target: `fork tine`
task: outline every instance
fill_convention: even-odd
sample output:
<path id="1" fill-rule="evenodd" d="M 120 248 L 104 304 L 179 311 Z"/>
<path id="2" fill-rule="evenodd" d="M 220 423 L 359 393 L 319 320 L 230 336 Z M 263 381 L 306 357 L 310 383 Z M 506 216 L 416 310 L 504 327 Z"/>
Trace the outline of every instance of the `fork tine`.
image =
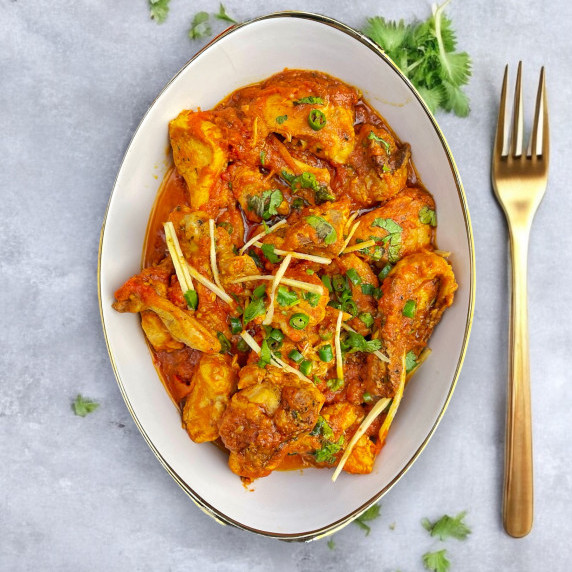
<path id="1" fill-rule="evenodd" d="M 545 75 L 544 66 L 541 69 L 538 89 L 535 110 L 534 122 L 531 135 L 531 157 L 542 156 L 548 161 L 549 147 L 549 135 L 548 112 L 545 83 Z M 540 129 L 542 132 L 542 136 L 540 152 L 538 150 L 538 137 Z M 542 109 L 542 117 L 541 114 L 541 107 Z"/>
<path id="2" fill-rule="evenodd" d="M 505 123 L 507 95 L 508 71 L 508 65 L 506 65 L 504 75 L 501 93 L 501 97 L 499 107 L 496 136 L 495 134 L 494 153 L 494 157 L 501 157 L 503 154 L 505 146 L 506 132 L 506 127 Z"/>
<path id="3" fill-rule="evenodd" d="M 511 141 L 509 154 L 516 158 L 522 154 L 523 136 L 524 121 L 523 118 L 522 85 L 521 81 L 522 71 L 522 62 L 519 62 L 518 67 L 515 89 L 513 113 L 512 121 L 513 119 Z"/>

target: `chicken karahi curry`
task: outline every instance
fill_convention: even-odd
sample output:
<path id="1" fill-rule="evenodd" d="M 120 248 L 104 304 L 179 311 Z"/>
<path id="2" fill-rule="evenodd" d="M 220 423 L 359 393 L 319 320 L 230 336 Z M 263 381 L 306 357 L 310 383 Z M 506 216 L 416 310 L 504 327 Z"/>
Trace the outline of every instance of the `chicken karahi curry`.
<path id="1" fill-rule="evenodd" d="M 446 308 L 452 304 L 457 285 L 446 254 L 435 249 L 436 210 L 433 198 L 416 176 L 408 143 L 401 143 L 381 117 L 363 100 L 359 91 L 323 73 L 288 69 L 260 83 L 237 90 L 210 111 L 183 111 L 168 124 L 174 163 L 161 188 L 149 223 L 144 255 L 144 269 L 116 291 L 114 308 L 121 312 L 137 312 L 163 382 L 182 412 L 182 423 L 193 442 L 213 442 L 229 451 L 229 469 L 247 480 L 268 476 L 273 470 L 306 467 L 335 467 L 334 480 L 341 470 L 357 474 L 370 473 L 400 402 L 406 381 L 428 354 L 427 341 Z"/>

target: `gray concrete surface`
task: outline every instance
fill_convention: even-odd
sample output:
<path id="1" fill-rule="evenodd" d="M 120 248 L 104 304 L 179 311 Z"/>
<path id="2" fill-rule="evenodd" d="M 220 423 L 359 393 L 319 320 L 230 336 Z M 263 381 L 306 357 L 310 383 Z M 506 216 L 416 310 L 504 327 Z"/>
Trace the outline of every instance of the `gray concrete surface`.
<path id="1" fill-rule="evenodd" d="M 99 320 L 96 279 L 99 231 L 108 197 L 125 149 L 136 126 L 160 89 L 202 44 L 186 38 L 189 21 L 197 10 L 217 11 L 217 1 L 173 2 L 170 17 L 162 26 L 149 20 L 146 1 L 84 0 L 63 2 L 0 0 L 0 260 L 2 301 L 0 423 L 0 570 L 222 570 L 422 570 L 422 553 L 446 547 L 454 571 L 570 571 L 570 507 L 572 503 L 570 385 L 572 280 L 570 218 L 572 199 L 567 188 L 572 175 L 570 159 L 572 102 L 571 5 L 563 0 L 542 3 L 454 1 L 447 11 L 453 19 L 461 45 L 474 59 L 473 77 L 468 88 L 472 109 L 469 118 L 437 115 L 463 176 L 474 226 L 478 276 L 477 301 L 473 331 L 465 365 L 450 407 L 424 454 L 383 501 L 381 514 L 368 537 L 354 524 L 335 535 L 333 550 L 323 540 L 307 545 L 281 543 L 219 525 L 199 511 L 162 468 L 140 436 L 122 400 L 110 366 Z M 546 64 L 552 124 L 552 154 L 549 190 L 536 218 L 531 244 L 529 279 L 536 499 L 535 526 L 529 537 L 516 541 L 503 533 L 500 517 L 504 424 L 508 302 L 506 226 L 492 194 L 489 176 L 490 151 L 504 63 L 515 67 L 521 57 L 525 61 L 527 118 L 530 114 L 538 68 Z M 368 15 L 382 14 L 392 18 L 427 17 L 430 5 L 423 0 L 401 2 L 253 1 L 226 0 L 227 10 L 241 20 L 288 7 L 324 13 L 360 28 Z M 435 542 L 421 526 L 419 519 L 467 510 L 473 533 L 467 541 Z M 73 415 L 69 405 L 78 391 L 101 402 L 101 408 L 85 419 Z"/>

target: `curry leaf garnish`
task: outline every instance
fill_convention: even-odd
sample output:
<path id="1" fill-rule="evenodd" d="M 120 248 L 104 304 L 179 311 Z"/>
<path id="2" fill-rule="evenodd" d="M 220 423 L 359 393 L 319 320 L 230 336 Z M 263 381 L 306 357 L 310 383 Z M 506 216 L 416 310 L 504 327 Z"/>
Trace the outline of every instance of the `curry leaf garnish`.
<path id="1" fill-rule="evenodd" d="M 357 525 L 361 528 L 366 531 L 366 536 L 370 534 L 371 530 L 370 526 L 366 523 L 376 519 L 380 516 L 380 510 L 381 506 L 378 504 L 374 504 L 369 508 L 361 515 L 353 521 Z"/>
<path id="2" fill-rule="evenodd" d="M 264 298 L 258 298 L 252 300 L 246 307 L 244 311 L 243 317 L 243 321 L 244 325 L 248 324 L 252 320 L 257 317 L 265 314 L 266 310 Z"/>
<path id="3" fill-rule="evenodd" d="M 99 407 L 99 403 L 95 401 L 85 398 L 79 393 L 73 403 L 73 408 L 75 415 L 79 416 L 84 417 L 88 414 L 94 411 Z"/>
<path id="4" fill-rule="evenodd" d="M 150 16 L 158 23 L 163 23 L 166 19 L 168 15 L 169 11 L 169 6 L 170 0 L 149 0 Z"/>
<path id="5" fill-rule="evenodd" d="M 464 519 L 466 515 L 466 511 L 463 511 L 455 517 L 445 515 L 433 523 L 432 523 L 426 518 L 422 520 L 422 524 L 427 531 L 433 536 L 438 536 L 441 541 L 445 540 L 448 538 L 455 538 L 459 540 L 465 540 L 472 530 L 465 524 Z"/>
<path id="6" fill-rule="evenodd" d="M 207 36 L 211 34 L 212 32 L 209 22 L 209 15 L 206 11 L 201 11 L 196 13 L 192 21 L 188 34 L 191 39 L 200 39 Z"/>
<path id="7" fill-rule="evenodd" d="M 267 220 L 278 213 L 277 209 L 283 201 L 283 194 L 278 188 L 273 190 L 267 190 L 258 195 L 253 195 L 249 196 L 247 201 L 248 209 L 252 211 L 262 219 Z"/>
<path id="8" fill-rule="evenodd" d="M 425 568 L 433 572 L 447 572 L 450 567 L 450 562 L 446 556 L 446 550 L 444 549 L 439 551 L 433 552 L 429 552 L 425 553 L 422 557 Z"/>
<path id="9" fill-rule="evenodd" d="M 371 17 L 363 31 L 387 53 L 418 90 L 428 106 L 434 112 L 440 108 L 463 117 L 469 114 L 469 100 L 461 88 L 467 84 L 471 74 L 471 60 L 466 52 L 455 52 L 457 42 L 455 33 L 452 28 L 452 22 L 444 14 L 444 9 L 450 0 L 434 7 L 432 15 L 424 22 L 416 21 L 408 24 L 386 20 L 382 17 Z"/>
<path id="10" fill-rule="evenodd" d="M 437 225 L 436 214 L 434 210 L 424 205 L 420 210 L 418 215 L 420 222 L 424 224 L 428 224 L 434 227 L 438 226 Z"/>
<path id="11" fill-rule="evenodd" d="M 224 6 L 221 2 L 219 8 L 219 12 L 216 14 L 214 14 L 215 18 L 231 23 L 238 23 L 233 18 L 228 15 Z"/>
<path id="12" fill-rule="evenodd" d="M 325 244 L 328 245 L 335 243 L 337 239 L 337 235 L 336 231 L 332 225 L 320 216 L 311 215 L 305 218 L 305 220 L 310 226 L 314 228 L 319 239 L 324 241 Z"/>
<path id="13" fill-rule="evenodd" d="M 303 104 L 313 104 L 322 105 L 324 104 L 324 100 L 320 97 L 312 96 L 308 96 L 294 101 L 293 103 L 295 106 Z"/>

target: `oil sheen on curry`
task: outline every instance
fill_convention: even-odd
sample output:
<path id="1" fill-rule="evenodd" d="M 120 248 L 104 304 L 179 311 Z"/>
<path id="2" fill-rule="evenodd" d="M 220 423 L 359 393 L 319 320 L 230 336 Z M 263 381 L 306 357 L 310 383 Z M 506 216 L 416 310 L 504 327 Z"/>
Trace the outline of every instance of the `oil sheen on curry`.
<path id="1" fill-rule="evenodd" d="M 148 227 L 143 270 L 116 290 L 114 308 L 120 312 L 138 312 L 161 379 L 182 412 L 182 424 L 194 443 L 213 442 L 229 451 L 229 469 L 246 480 L 265 477 L 275 470 L 305 467 L 334 468 L 334 481 L 341 470 L 355 474 L 371 473 L 409 378 L 429 353 L 427 342 L 446 308 L 452 304 L 457 285 L 446 254 L 435 249 L 436 210 L 433 198 L 416 177 L 409 144 L 400 142 L 383 119 L 364 101 L 358 89 L 317 71 L 287 70 L 260 83 L 237 90 L 210 111 L 183 111 L 168 124 L 174 165 L 160 189 Z"/>

